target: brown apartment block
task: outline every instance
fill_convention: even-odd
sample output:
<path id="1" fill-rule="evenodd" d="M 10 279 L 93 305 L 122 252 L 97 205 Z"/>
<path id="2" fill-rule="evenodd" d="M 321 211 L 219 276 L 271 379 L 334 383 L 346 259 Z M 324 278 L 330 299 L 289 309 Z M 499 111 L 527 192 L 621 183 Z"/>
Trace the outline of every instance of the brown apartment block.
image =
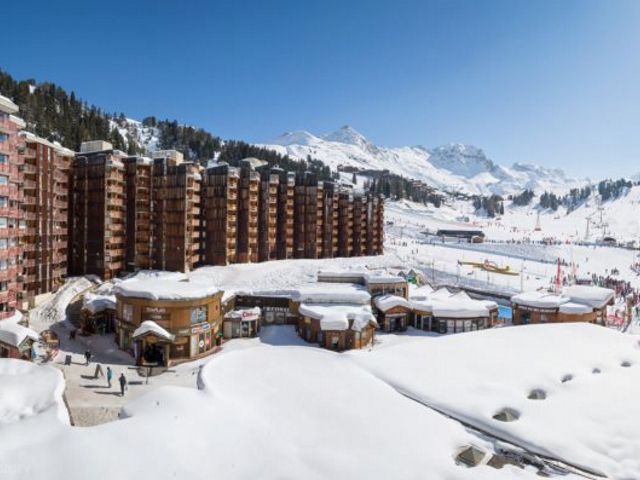
<path id="1" fill-rule="evenodd" d="M 317 258 L 318 228 L 318 180 L 315 174 L 308 172 L 296 174 L 294 193 L 294 233 L 293 237 L 294 249 L 294 258 Z"/>
<path id="2" fill-rule="evenodd" d="M 354 198 L 352 192 L 341 192 L 338 197 L 338 228 L 337 232 L 338 238 L 338 257 L 349 257 L 353 255 L 354 236 L 353 233 L 353 224 Z"/>
<path id="3" fill-rule="evenodd" d="M 261 262 L 276 259 L 277 223 L 278 201 L 279 177 L 278 172 L 264 167 L 260 169 L 260 178 L 258 202 L 258 261 Z"/>
<path id="4" fill-rule="evenodd" d="M 294 233 L 294 204 L 295 174 L 292 172 L 286 172 L 283 170 L 278 170 L 279 181 L 278 190 L 277 224 L 276 243 L 276 259 L 288 259 L 293 258 L 293 253 L 294 243 L 293 239 Z"/>
<path id="5" fill-rule="evenodd" d="M 73 275 L 94 274 L 104 279 L 114 278 L 125 269 L 125 201 L 126 195 L 124 162 L 126 153 L 113 149 L 111 143 L 100 141 L 84 142 L 75 160 L 70 181 L 71 200 L 69 204 L 69 228 L 70 246 L 69 273 Z"/>
<path id="6" fill-rule="evenodd" d="M 23 196 L 21 239 L 23 246 L 23 279 L 25 294 L 29 300 L 35 299 L 41 295 L 57 290 L 64 282 L 67 274 L 68 220 L 68 189 L 69 173 L 75 153 L 56 144 L 51 143 L 30 133 L 22 132 L 20 135 L 22 143 L 19 154 L 23 178 L 22 184 Z"/>
<path id="7" fill-rule="evenodd" d="M 127 271 L 135 271 L 139 269 L 151 269 L 151 248 L 152 244 L 151 217 L 152 160 L 146 157 L 134 156 L 125 159 L 126 211 L 125 259 Z"/>
<path id="8" fill-rule="evenodd" d="M 151 267 L 155 269 L 182 272 L 193 270 L 200 261 L 200 194 L 201 176 L 197 164 L 183 162 L 182 154 L 174 150 L 153 152 L 151 204 Z"/>
<path id="9" fill-rule="evenodd" d="M 243 159 L 238 167 L 216 162 L 205 169 L 184 161 L 177 151 L 154 152 L 154 158 L 130 157 L 107 148 L 91 151 L 83 144 L 83 151 L 77 155 L 72 182 L 73 198 L 70 205 L 72 259 L 70 272 L 74 274 L 94 273 L 104 278 L 111 278 L 119 272 L 111 263 L 101 270 L 97 267 L 99 258 L 119 259 L 118 269 L 130 271 L 147 268 L 186 272 L 200 265 L 222 265 L 293 258 L 331 258 L 339 256 L 372 255 L 382 254 L 382 201 L 374 196 L 357 196 L 341 190 L 332 182 L 319 182 L 313 173 L 287 173 L 255 158 Z M 91 252 L 100 250 L 103 237 L 106 246 L 115 245 L 102 256 Z"/>
<path id="10" fill-rule="evenodd" d="M 236 263 L 237 212 L 239 175 L 238 169 L 225 164 L 219 164 L 206 169 L 203 173 L 202 183 L 203 253 L 204 263 L 210 265 L 225 265 L 231 263 Z"/>
<path id="11" fill-rule="evenodd" d="M 258 208 L 260 175 L 255 169 L 256 166 L 261 166 L 265 163 L 255 158 L 245 159 L 240 162 L 237 213 L 237 263 L 258 262 Z"/>

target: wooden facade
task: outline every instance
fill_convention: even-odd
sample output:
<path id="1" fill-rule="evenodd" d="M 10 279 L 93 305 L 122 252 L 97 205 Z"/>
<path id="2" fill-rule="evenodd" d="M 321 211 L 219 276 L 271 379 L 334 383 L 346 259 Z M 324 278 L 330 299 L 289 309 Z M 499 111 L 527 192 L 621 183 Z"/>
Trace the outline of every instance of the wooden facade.
<path id="1" fill-rule="evenodd" d="M 293 258 L 294 240 L 294 218 L 295 174 L 279 170 L 278 173 L 279 178 L 278 193 L 277 223 L 276 242 L 276 255 L 277 259 L 286 259 Z"/>
<path id="2" fill-rule="evenodd" d="M 69 274 L 74 275 L 94 274 L 104 279 L 116 278 L 125 267 L 125 200 L 126 196 L 124 170 L 125 153 L 114 149 L 106 141 L 97 146 L 95 142 L 86 142 L 81 146 L 81 151 L 76 157 L 72 171 L 73 178 L 72 182 L 71 199 L 69 203 L 69 235 L 70 241 Z"/>
<path id="3" fill-rule="evenodd" d="M 559 308 L 540 308 L 522 305 L 513 304 L 513 325 L 521 325 L 545 323 L 561 323 L 576 322 L 599 323 L 599 313 L 595 308 L 591 312 L 577 313 L 567 313 L 561 312 Z"/>
<path id="4" fill-rule="evenodd" d="M 323 330 L 318 319 L 313 318 L 306 316 L 300 316 L 298 323 L 298 332 L 301 338 L 310 343 L 316 343 L 322 348 L 337 351 L 342 351 L 363 348 L 374 342 L 376 327 L 371 323 L 360 331 L 349 328 L 345 330 Z"/>
<path id="5" fill-rule="evenodd" d="M 318 258 L 317 246 L 318 240 L 318 180 L 315 174 L 308 172 L 296 174 L 294 192 L 294 233 L 293 237 L 294 249 L 294 258 Z"/>
<path id="6" fill-rule="evenodd" d="M 151 193 L 152 185 L 151 176 L 152 166 L 149 158 L 135 156 L 125 159 L 126 193 L 126 254 L 125 252 L 127 270 L 132 271 L 151 268 L 151 247 L 152 243 L 151 232 Z"/>
<path id="7" fill-rule="evenodd" d="M 22 188 L 24 196 L 22 211 L 23 222 L 22 229 L 22 242 L 25 247 L 23 259 L 23 276 L 24 288 L 29 299 L 57 290 L 64 283 L 67 273 L 68 192 L 69 170 L 75 153 L 29 133 L 22 133 L 23 147 L 20 152 L 22 159 L 23 179 Z"/>
<path id="8" fill-rule="evenodd" d="M 195 300 L 152 300 L 140 298 L 134 298 L 117 295 L 116 320 L 116 339 L 120 348 L 132 352 L 138 364 L 155 363 L 170 365 L 178 362 L 202 357 L 213 353 L 221 335 L 222 324 L 221 303 L 222 293 L 220 293 Z M 132 338 L 135 331 L 144 321 L 151 321 L 175 336 L 172 342 L 151 334 L 139 339 Z"/>
<path id="9" fill-rule="evenodd" d="M 162 270 L 186 272 L 194 269 L 200 262 L 200 178 L 199 169 L 194 163 L 181 163 L 170 157 L 154 158 L 152 170 L 151 229 L 152 236 L 151 247 L 151 268 Z"/>

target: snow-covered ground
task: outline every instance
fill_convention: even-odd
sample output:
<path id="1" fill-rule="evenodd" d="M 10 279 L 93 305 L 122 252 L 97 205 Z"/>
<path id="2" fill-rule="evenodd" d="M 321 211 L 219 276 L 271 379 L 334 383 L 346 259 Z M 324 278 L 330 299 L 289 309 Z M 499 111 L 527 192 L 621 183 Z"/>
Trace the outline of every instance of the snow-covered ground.
<path id="1" fill-rule="evenodd" d="M 385 206 L 386 232 L 387 241 L 386 254 L 395 254 L 409 265 L 415 264 L 432 267 L 463 283 L 467 280 L 479 280 L 491 285 L 491 291 L 499 287 L 510 290 L 526 290 L 546 287 L 557 272 L 556 263 L 559 258 L 568 265 L 575 264 L 577 274 L 583 276 L 597 275 L 608 276 L 613 268 L 619 270 L 617 278 L 629 281 L 635 287 L 640 287 L 640 278 L 630 267 L 640 261 L 638 251 L 592 244 L 584 245 L 576 243 L 578 239 L 562 235 L 563 231 L 576 231 L 580 221 L 575 212 L 568 216 L 556 219 L 550 215 L 541 215 L 543 232 L 534 232 L 536 216 L 505 214 L 500 221 L 476 216 L 469 210 L 467 202 L 458 202 L 438 209 L 403 200 L 396 202 L 387 202 Z M 486 242 L 481 245 L 455 241 L 444 243 L 426 233 L 434 234 L 440 228 L 481 229 L 486 233 Z M 457 263 L 466 261 L 481 262 L 489 260 L 517 272 L 525 271 L 523 276 L 508 276 L 479 270 Z M 619 214 L 630 219 L 628 225 L 633 225 L 632 205 L 637 205 L 630 202 L 627 210 L 621 210 Z M 546 237 L 553 237 L 562 243 L 547 246 L 539 242 Z M 640 196 L 640 187 L 634 187 L 629 195 L 629 202 L 636 194 Z M 633 227 L 629 226 L 628 235 L 637 234 Z M 562 267 L 565 274 L 571 273 L 572 268 Z M 636 232 L 640 238 L 640 229 Z"/>
<path id="2" fill-rule="evenodd" d="M 260 339 L 229 341 L 223 351 L 206 360 L 199 383 L 195 374 L 176 382 L 174 373 L 150 378 L 156 384 L 131 400 L 140 385 L 131 385 L 121 419 L 90 428 L 71 428 L 61 413 L 61 376 L 55 369 L 16 361 L 0 361 L 0 463 L 4 479 L 19 479 L 43 475 L 53 479 L 110 478 L 210 478 L 212 472 L 224 479 L 251 478 L 422 478 L 426 471 L 432 479 L 535 478 L 535 469 L 477 467 L 469 469 L 456 464 L 454 457 L 460 448 L 470 444 L 492 453 L 495 448 L 515 445 L 615 479 L 640 478 L 640 405 L 635 399 L 640 393 L 640 351 L 637 338 L 595 326 L 571 324 L 505 328 L 443 337 L 410 332 L 402 335 L 381 335 L 374 348 L 340 354 L 307 346 L 298 340 L 290 327 L 266 327 Z M 520 417 L 504 424 L 491 417 L 507 407 Z M 545 400 L 527 399 L 533 389 L 545 393 Z"/>

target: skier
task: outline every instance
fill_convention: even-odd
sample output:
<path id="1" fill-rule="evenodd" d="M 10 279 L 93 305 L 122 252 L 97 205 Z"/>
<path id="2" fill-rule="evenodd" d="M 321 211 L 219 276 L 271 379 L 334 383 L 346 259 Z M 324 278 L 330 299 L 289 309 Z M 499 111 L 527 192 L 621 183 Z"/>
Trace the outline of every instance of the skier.
<path id="1" fill-rule="evenodd" d="M 113 373 L 110 367 L 107 367 L 107 370 L 106 375 L 108 384 L 108 388 L 111 388 L 111 382 L 113 375 Z"/>
<path id="2" fill-rule="evenodd" d="M 127 382 L 126 378 L 122 372 L 119 378 L 119 381 L 121 389 L 121 396 L 123 396 L 127 386 Z"/>
<path id="3" fill-rule="evenodd" d="M 90 359 L 92 354 L 91 354 L 90 350 L 87 349 L 84 355 L 86 360 L 86 364 L 85 365 L 89 366 Z"/>

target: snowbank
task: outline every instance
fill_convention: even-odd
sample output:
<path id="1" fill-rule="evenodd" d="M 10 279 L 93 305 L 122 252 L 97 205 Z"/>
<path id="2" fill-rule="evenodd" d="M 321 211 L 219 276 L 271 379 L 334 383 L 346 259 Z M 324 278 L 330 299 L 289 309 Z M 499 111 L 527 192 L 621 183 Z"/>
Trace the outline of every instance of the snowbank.
<path id="1" fill-rule="evenodd" d="M 413 398 L 443 410 L 456 417 L 544 454 L 553 455 L 618 479 L 640 478 L 640 403 L 640 345 L 637 337 L 618 333 L 600 326 L 579 323 L 538 325 L 493 329 L 436 338 L 421 337 L 368 352 L 352 351 L 345 353 L 356 363 Z M 506 423 L 494 420 L 493 416 L 506 407 L 520 415 L 517 421 Z M 542 390 L 546 395 L 546 400 L 532 400 L 527 398 L 533 390 Z M 437 365 L 439 368 L 425 369 L 424 365 Z"/>

